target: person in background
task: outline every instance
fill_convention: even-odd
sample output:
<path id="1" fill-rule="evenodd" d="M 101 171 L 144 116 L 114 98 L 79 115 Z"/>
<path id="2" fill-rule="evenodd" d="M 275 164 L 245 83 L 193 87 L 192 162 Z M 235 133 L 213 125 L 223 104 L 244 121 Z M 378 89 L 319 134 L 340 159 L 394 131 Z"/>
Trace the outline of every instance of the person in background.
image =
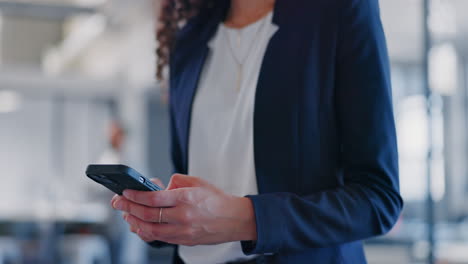
<path id="1" fill-rule="evenodd" d="M 114 208 L 125 212 L 124 219 L 141 239 L 154 244 L 169 243 L 177 247 L 174 263 L 202 264 L 223 263 L 292 263 L 349 264 L 366 263 L 361 240 L 384 234 L 391 229 L 398 218 L 403 206 L 399 190 L 396 136 L 392 106 L 389 64 L 384 34 L 380 20 L 378 0 L 164 0 L 159 19 L 158 76 L 164 78 L 165 68 L 169 68 L 170 107 L 173 163 L 175 172 L 166 190 L 157 192 L 125 191 L 122 197 L 114 197 L 111 202 Z"/>
<path id="2" fill-rule="evenodd" d="M 114 121 L 110 122 L 109 131 L 109 146 L 100 157 L 99 162 L 101 164 L 119 164 L 122 159 L 121 154 L 125 138 L 125 131 L 123 127 L 119 121 Z"/>

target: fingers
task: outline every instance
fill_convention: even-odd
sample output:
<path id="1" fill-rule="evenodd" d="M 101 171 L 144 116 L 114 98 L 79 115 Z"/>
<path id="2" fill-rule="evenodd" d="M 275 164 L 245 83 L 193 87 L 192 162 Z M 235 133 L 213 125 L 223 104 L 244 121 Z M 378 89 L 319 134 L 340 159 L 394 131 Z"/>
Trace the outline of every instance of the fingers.
<path id="1" fill-rule="evenodd" d="M 165 208 L 157 208 L 157 220 L 152 222 L 157 223 L 159 223 L 159 216 L 161 216 L 161 223 L 168 224 L 189 224 L 192 219 L 192 217 L 188 210 L 183 206 L 177 206 L 179 207 Z M 140 218 L 137 216 L 141 220 L 145 221 L 146 220 Z"/>
<path id="2" fill-rule="evenodd" d="M 114 202 L 115 204 L 116 199 L 119 199 L 117 198 L 121 196 L 118 195 L 114 195 L 110 202 L 112 207 L 114 207 Z"/>
<path id="3" fill-rule="evenodd" d="M 130 201 L 124 197 L 120 197 L 115 199 L 114 203 L 112 205 L 114 209 L 123 211 L 139 218 L 142 220 L 149 222 L 158 222 L 159 220 L 159 208 L 148 207 L 140 204 L 135 203 Z"/>
<path id="4" fill-rule="evenodd" d="M 159 224 L 146 222 L 136 217 L 126 213 L 124 220 L 131 226 L 136 229 L 137 234 L 145 241 L 153 241 L 155 240 L 166 241 L 172 238 L 176 234 L 178 233 L 180 229 L 178 225 L 170 224 Z"/>
<path id="5" fill-rule="evenodd" d="M 138 227 L 131 225 L 130 226 L 130 230 L 133 234 L 134 233 L 140 237 L 140 239 L 141 239 L 146 242 L 150 242 L 154 240 L 151 240 L 150 236 L 149 236 L 138 228 Z M 127 214 L 126 212 L 123 216 L 124 220 L 127 216 Z"/>
<path id="6" fill-rule="evenodd" d="M 149 207 L 139 204 L 130 201 L 123 197 L 121 197 L 116 199 L 115 203 L 113 205 L 114 209 L 123 211 L 144 221 L 152 223 L 159 223 L 160 217 L 161 215 L 161 223 L 191 224 L 192 219 L 190 212 L 184 205 L 179 206 L 170 208 L 162 208 L 162 213 L 160 208 Z"/>
<path id="7" fill-rule="evenodd" d="M 145 233 L 140 229 L 138 229 L 136 233 L 140 238 L 141 239 L 146 242 L 151 242 L 155 240 L 150 238 L 152 237 L 150 236 Z"/>
<path id="8" fill-rule="evenodd" d="M 126 190 L 123 192 L 123 196 L 130 200 L 143 205 L 154 207 L 173 207 L 185 192 L 185 191 L 179 189 L 190 187 L 194 187 L 209 186 L 209 183 L 197 177 L 188 176 L 180 174 L 174 174 L 172 177 L 170 182 L 166 191 L 149 192 L 145 192 L 132 190 Z M 152 179 L 152 182 L 156 183 L 162 187 L 164 186 L 159 179 Z"/>
<path id="9" fill-rule="evenodd" d="M 138 228 L 135 226 L 130 226 L 130 231 L 133 233 L 137 234 Z"/>
<path id="10" fill-rule="evenodd" d="M 176 190 L 170 190 L 149 192 L 141 191 L 129 190 L 125 190 L 123 193 L 124 197 L 129 200 L 139 204 L 151 207 L 172 207 L 177 205 L 178 201 L 184 198 L 185 193 L 185 189 L 178 189 Z"/>

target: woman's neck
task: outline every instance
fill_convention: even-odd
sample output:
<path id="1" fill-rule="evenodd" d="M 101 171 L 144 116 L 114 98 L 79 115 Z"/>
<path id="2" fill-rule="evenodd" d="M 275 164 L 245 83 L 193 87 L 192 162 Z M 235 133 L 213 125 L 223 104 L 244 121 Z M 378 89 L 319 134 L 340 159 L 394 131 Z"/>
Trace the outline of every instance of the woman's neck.
<path id="1" fill-rule="evenodd" d="M 272 10 L 274 7 L 275 0 L 231 0 L 231 6 L 226 20 L 225 21 L 225 25 L 229 27 L 236 28 L 241 28 L 255 22 L 260 19 Z"/>

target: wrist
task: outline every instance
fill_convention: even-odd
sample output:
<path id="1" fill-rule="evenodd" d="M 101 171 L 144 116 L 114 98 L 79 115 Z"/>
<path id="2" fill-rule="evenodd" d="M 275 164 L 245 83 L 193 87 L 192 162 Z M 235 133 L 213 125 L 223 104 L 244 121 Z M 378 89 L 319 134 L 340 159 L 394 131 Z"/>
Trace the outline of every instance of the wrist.
<path id="1" fill-rule="evenodd" d="M 245 197 L 234 197 L 233 208 L 233 217 L 235 226 L 233 234 L 233 241 L 257 241 L 257 232 L 254 208 L 252 203 L 250 199 Z"/>

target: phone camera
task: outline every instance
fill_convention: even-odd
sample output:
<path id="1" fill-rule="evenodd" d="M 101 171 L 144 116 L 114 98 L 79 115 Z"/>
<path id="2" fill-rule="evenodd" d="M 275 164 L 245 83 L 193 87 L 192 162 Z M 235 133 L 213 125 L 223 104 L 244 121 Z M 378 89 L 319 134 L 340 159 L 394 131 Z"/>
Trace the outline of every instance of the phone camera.
<path id="1" fill-rule="evenodd" d="M 145 183 L 145 178 L 141 176 L 140 175 L 139 180 L 141 183 Z"/>

